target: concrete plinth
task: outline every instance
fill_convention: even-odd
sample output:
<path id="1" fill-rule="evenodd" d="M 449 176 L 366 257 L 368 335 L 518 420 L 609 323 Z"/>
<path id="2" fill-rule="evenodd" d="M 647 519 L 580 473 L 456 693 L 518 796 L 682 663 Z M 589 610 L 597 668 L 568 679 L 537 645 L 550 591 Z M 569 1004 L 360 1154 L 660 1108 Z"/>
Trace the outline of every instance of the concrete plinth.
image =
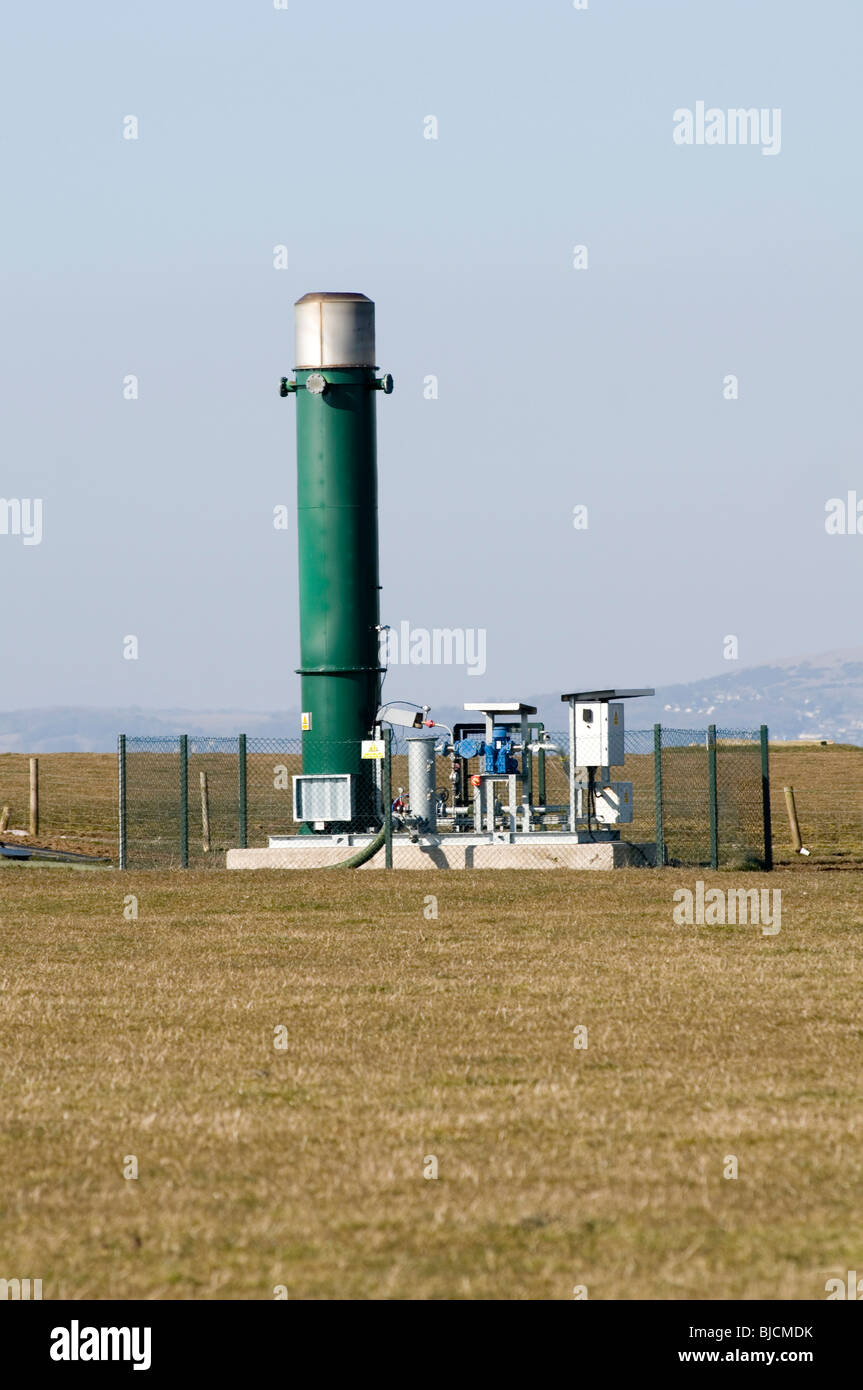
<path id="1" fill-rule="evenodd" d="M 398 869 L 427 870 L 432 869 L 582 869 L 606 870 L 628 867 L 647 867 L 654 865 L 656 848 L 654 843 L 632 844 L 621 840 L 592 843 L 554 842 L 543 843 L 540 836 L 528 843 L 464 843 L 455 835 L 427 845 L 396 841 L 393 845 L 393 868 Z M 296 837 L 298 843 L 271 848 L 233 849 L 227 851 L 226 864 L 232 870 L 270 869 L 314 869 L 336 864 L 356 853 L 357 845 L 330 845 L 316 843 L 312 837 Z M 362 868 L 384 869 L 383 849 Z"/>

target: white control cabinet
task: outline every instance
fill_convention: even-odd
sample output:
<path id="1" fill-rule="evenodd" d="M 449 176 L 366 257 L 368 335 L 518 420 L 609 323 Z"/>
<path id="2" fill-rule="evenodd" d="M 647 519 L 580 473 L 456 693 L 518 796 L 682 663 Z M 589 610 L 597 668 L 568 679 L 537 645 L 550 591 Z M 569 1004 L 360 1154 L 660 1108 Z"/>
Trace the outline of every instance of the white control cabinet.
<path id="1" fill-rule="evenodd" d="M 620 702 L 593 701 L 575 703 L 575 731 L 576 761 L 579 766 L 604 767 L 624 766 L 624 705 Z"/>

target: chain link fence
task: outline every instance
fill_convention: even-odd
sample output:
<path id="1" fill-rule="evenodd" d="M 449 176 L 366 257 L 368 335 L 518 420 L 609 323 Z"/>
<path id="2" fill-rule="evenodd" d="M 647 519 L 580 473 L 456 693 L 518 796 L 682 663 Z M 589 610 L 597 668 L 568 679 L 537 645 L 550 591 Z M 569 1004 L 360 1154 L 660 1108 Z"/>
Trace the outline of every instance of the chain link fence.
<path id="1" fill-rule="evenodd" d="M 120 858 L 121 867 L 156 868 L 223 868 L 227 849 L 267 845 L 271 836 L 285 837 L 306 832 L 318 820 L 335 829 L 376 830 L 384 823 L 380 759 L 363 759 L 361 746 L 354 741 L 320 742 L 306 749 L 306 771 L 317 762 L 329 769 L 337 766 L 343 771 L 329 779 L 328 799 L 317 806 L 307 803 L 298 809 L 311 813 L 310 822 L 294 821 L 295 778 L 303 778 L 303 756 L 301 739 L 197 737 L 148 738 L 120 736 L 119 752 Z M 347 792 L 350 800 L 343 804 L 338 799 Z"/>
<path id="2" fill-rule="evenodd" d="M 224 867 L 227 849 L 268 846 L 272 836 L 281 840 L 326 828 L 328 833 L 376 834 L 389 824 L 396 836 L 409 825 L 410 809 L 407 741 L 393 734 L 390 759 L 358 742 L 305 743 L 297 739 L 172 737 L 146 738 L 119 736 L 120 861 L 123 868 Z M 622 841 L 656 848 L 656 863 L 745 869 L 772 866 L 766 731 L 654 729 L 626 731 L 624 766 L 613 769 L 613 780 L 632 784 L 632 821 L 619 826 Z M 514 787 L 518 831 L 525 827 L 523 805 L 529 806 L 530 831 L 538 838 L 567 831 L 569 822 L 568 733 L 542 734 L 556 751 L 541 748 L 538 725 L 532 751 L 520 757 Z M 482 772 L 482 758 L 453 760 L 437 757 L 436 811 L 438 833 L 472 832 L 476 807 L 471 779 Z M 494 829 L 511 829 L 509 798 L 504 787 L 494 801 Z M 326 781 L 304 782 L 304 775 L 326 772 Z"/>
<path id="3" fill-rule="evenodd" d="M 658 726 L 654 733 L 654 760 L 657 788 L 657 839 L 664 847 L 664 862 L 677 865 L 745 869 L 772 867 L 772 840 L 769 816 L 769 777 L 767 759 L 767 731 L 718 730 L 712 725 L 706 731 L 676 730 Z"/>
<path id="4" fill-rule="evenodd" d="M 240 758 L 238 738 L 195 738 L 188 739 L 198 766 L 187 762 L 188 860 L 199 865 L 222 866 L 226 847 L 266 845 L 270 834 L 293 834 L 290 779 L 301 768 L 300 739 L 248 739 L 245 759 Z M 812 869 L 863 867 L 863 747 L 814 741 L 770 743 L 770 778 L 774 863 Z M 27 834 L 32 756 L 18 752 L 0 755 L 0 845 L 34 845 L 117 859 L 117 757 L 106 753 L 38 753 L 39 813 L 37 834 Z M 147 740 L 127 738 L 128 861 L 140 866 L 165 867 L 181 865 L 180 737 Z M 708 732 L 661 728 L 667 858 L 710 864 L 710 785 Z M 764 857 L 764 830 L 759 821 L 757 735 L 750 731 L 717 730 L 717 853 L 721 863 L 748 862 L 747 854 Z M 625 839 L 648 844 L 656 841 L 654 730 L 627 730 L 625 764 L 611 775 L 633 782 L 634 823 L 620 829 Z M 565 829 L 567 782 L 565 759 L 531 755 L 533 801 L 553 808 L 532 820 L 532 828 Z M 811 855 L 801 857 L 794 851 L 784 788 L 794 788 L 802 838 Z M 393 741 L 393 796 L 408 785 L 406 743 Z M 211 849 L 203 851 L 200 769 L 208 772 Z M 247 824 L 241 828 L 239 775 L 244 762 L 247 776 Z M 450 797 L 449 765 L 439 758 L 439 788 Z"/>

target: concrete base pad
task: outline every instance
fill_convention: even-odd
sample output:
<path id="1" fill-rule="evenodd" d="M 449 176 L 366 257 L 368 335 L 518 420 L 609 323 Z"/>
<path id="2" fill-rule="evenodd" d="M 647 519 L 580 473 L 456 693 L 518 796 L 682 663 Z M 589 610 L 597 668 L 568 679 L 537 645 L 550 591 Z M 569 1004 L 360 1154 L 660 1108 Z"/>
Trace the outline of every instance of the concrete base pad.
<path id="1" fill-rule="evenodd" d="M 529 843 L 503 843 L 459 844 L 458 837 L 449 837 L 440 844 L 428 846 L 396 841 L 393 846 L 393 868 L 398 869 L 588 869 L 607 870 L 626 867 L 652 867 L 655 861 L 655 843 L 633 844 L 621 841 L 589 843 L 542 843 L 542 836 Z M 314 869 L 336 864 L 356 853 L 358 846 L 316 844 L 312 837 L 297 837 L 299 844 L 273 848 L 229 849 L 226 858 L 226 868 L 236 870 L 267 869 Z M 363 868 L 384 868 L 384 852 L 382 848 Z"/>

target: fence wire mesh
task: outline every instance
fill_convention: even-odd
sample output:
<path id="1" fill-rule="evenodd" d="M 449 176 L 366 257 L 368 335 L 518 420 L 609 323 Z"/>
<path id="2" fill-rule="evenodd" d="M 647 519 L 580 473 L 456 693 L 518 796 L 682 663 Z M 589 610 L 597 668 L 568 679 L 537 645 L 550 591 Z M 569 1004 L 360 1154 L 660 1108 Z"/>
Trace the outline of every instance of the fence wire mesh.
<path id="1" fill-rule="evenodd" d="M 664 727 L 659 731 L 662 834 L 666 862 L 679 865 L 739 868 L 757 868 L 769 863 L 769 847 L 765 834 L 761 731 L 719 730 L 677 730 Z M 711 776 L 711 741 L 715 750 L 715 776 Z"/>
<path id="2" fill-rule="evenodd" d="M 182 824 L 181 741 L 180 737 L 128 737 L 126 741 L 125 756 L 121 753 L 121 786 L 125 783 L 125 836 L 121 825 L 121 847 L 125 838 L 126 863 L 130 867 L 180 867 L 182 862 L 181 831 Z"/>
<path id="3" fill-rule="evenodd" d="M 760 737 L 758 732 L 739 730 L 717 730 L 718 861 L 720 867 L 746 869 L 762 866 L 765 856 L 765 810 Z M 769 821 L 769 801 L 766 813 Z"/>
<path id="4" fill-rule="evenodd" d="M 302 743 L 301 739 L 176 737 L 121 739 L 121 848 L 127 868 L 224 867 L 228 849 L 266 847 L 272 841 L 320 830 L 374 834 L 385 822 L 383 762 L 365 757 L 359 742 Z M 632 784 L 632 821 L 619 825 L 619 839 L 647 848 L 640 863 L 656 853 L 659 861 L 679 865 L 751 868 L 768 865 L 761 735 L 758 731 L 669 729 L 657 726 L 650 730 L 626 730 L 623 765 L 612 770 L 612 781 Z M 520 756 L 515 788 L 519 832 L 527 828 L 522 807 L 529 806 L 529 825 L 536 844 L 569 830 L 569 735 L 563 731 L 544 735 L 556 752 L 538 750 Z M 456 761 L 438 756 L 436 785 L 438 833 L 472 832 L 476 807 L 471 780 L 484 769 L 481 756 Z M 411 810 L 406 737 L 392 736 L 390 805 L 394 808 L 396 835 L 407 830 Z M 511 828 L 508 789 L 502 785 L 494 800 L 494 830 Z M 326 772 L 325 784 L 305 785 L 304 776 Z"/>

